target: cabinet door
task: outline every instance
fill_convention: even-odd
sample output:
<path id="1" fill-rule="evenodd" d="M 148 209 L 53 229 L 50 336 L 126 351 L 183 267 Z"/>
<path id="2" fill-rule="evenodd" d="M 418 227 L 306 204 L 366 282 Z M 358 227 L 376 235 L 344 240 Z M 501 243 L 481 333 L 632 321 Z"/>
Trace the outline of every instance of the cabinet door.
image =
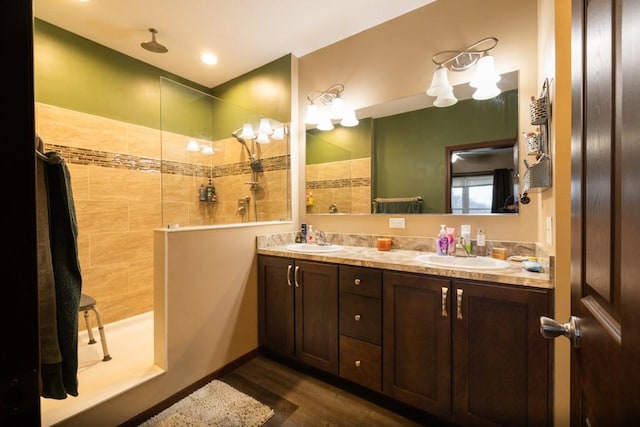
<path id="1" fill-rule="evenodd" d="M 549 341 L 544 339 L 539 332 L 539 317 L 549 313 L 549 298 L 547 290 L 504 286 L 466 281 L 454 281 L 453 337 L 453 384 L 454 423 L 462 425 L 485 426 L 535 426 L 552 425 L 549 416 L 549 360 L 550 354 Z"/>
<path id="2" fill-rule="evenodd" d="M 338 374 L 339 370 L 338 347 L 338 266 L 329 264 L 307 261 L 296 261 L 295 291 L 295 340 L 296 356 L 299 361 L 306 364 L 331 373 Z"/>
<path id="3" fill-rule="evenodd" d="M 442 297 L 449 294 L 450 280 L 415 274 L 386 271 L 383 274 L 383 393 L 399 400 L 443 418 L 449 418 L 451 414 L 451 341 L 450 300 Z"/>
<path id="4" fill-rule="evenodd" d="M 258 306 L 259 318 L 259 344 L 269 351 L 288 358 L 294 358 L 294 294 L 293 285 L 294 263 L 291 259 L 261 255 L 258 258 L 258 265 L 259 269 L 258 276 L 259 302 Z"/>

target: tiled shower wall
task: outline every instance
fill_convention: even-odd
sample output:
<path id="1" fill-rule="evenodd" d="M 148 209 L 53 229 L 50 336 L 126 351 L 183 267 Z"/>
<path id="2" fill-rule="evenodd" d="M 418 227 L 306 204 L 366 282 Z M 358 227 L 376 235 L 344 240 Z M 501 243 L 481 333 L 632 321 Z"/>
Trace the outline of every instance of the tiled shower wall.
<path id="1" fill-rule="evenodd" d="M 186 151 L 187 137 L 38 103 L 36 107 L 36 129 L 45 145 L 45 151 L 57 151 L 65 160 L 70 172 L 78 226 L 78 248 L 83 281 L 83 292 L 94 297 L 106 323 L 153 310 L 153 230 L 176 222 L 182 226 L 236 223 L 255 220 L 253 204 L 257 198 L 258 221 L 269 221 L 289 218 L 289 160 L 287 139 L 258 147 L 264 171 L 258 175 L 259 188 L 254 194 L 250 190 L 251 171 L 246 150 L 233 138 L 217 141 L 198 141 L 202 144 L 212 144 L 216 153 L 211 156 Z M 203 203 L 198 201 L 198 190 L 212 175 L 219 202 Z M 237 214 L 237 198 L 251 197 L 251 204 L 245 216 Z"/>
<path id="2" fill-rule="evenodd" d="M 371 213 L 371 157 L 349 160 L 306 165 L 306 183 L 305 188 L 307 193 L 312 192 L 314 204 L 307 207 L 307 213 L 314 214 L 330 213 L 329 209 L 332 204 L 337 208 L 337 213 Z"/>

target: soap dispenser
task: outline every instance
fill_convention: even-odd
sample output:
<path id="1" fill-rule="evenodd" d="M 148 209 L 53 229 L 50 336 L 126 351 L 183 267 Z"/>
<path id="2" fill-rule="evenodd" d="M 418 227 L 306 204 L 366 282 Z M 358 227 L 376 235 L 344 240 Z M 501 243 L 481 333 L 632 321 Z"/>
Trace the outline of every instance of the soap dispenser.
<path id="1" fill-rule="evenodd" d="M 312 225 L 308 225 L 306 243 L 311 244 L 315 244 L 315 237 Z"/>
<path id="2" fill-rule="evenodd" d="M 446 230 L 446 225 L 441 223 L 440 228 L 436 242 L 437 250 L 438 255 L 448 255 L 448 250 L 449 242 Z"/>

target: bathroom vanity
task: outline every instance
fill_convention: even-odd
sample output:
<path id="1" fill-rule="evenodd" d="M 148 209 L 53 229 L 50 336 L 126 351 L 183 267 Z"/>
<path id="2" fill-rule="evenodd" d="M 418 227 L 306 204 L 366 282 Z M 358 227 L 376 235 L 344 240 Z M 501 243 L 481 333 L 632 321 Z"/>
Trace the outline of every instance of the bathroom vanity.
<path id="1" fill-rule="evenodd" d="M 551 343 L 539 334 L 539 317 L 552 314 L 552 282 L 547 274 L 525 272 L 515 261 L 509 268 L 499 270 L 478 270 L 428 267 L 416 260 L 421 251 L 397 249 L 386 252 L 377 251 L 375 247 L 345 246 L 340 251 L 323 253 L 292 252 L 287 245 L 258 246 L 259 310 L 259 343 L 266 351 L 324 371 L 459 425 L 551 425 Z"/>

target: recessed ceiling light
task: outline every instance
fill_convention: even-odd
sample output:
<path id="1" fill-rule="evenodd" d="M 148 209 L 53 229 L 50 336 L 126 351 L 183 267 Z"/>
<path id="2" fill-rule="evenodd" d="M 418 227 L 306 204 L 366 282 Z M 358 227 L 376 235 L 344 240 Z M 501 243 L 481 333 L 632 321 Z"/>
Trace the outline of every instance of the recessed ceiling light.
<path id="1" fill-rule="evenodd" d="M 213 65 L 217 64 L 218 63 L 218 59 L 215 55 L 211 53 L 206 52 L 201 54 L 201 61 L 206 64 Z"/>

